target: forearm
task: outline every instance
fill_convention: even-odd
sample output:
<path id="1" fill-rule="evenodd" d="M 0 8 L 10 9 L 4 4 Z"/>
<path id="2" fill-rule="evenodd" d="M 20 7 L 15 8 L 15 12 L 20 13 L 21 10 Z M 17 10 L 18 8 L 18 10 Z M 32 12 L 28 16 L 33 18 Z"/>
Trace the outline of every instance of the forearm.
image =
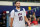
<path id="1" fill-rule="evenodd" d="M 28 22 L 27 16 L 26 18 L 25 16 L 25 21 Z"/>
<path id="2" fill-rule="evenodd" d="M 12 23 L 10 23 L 10 27 L 12 27 Z"/>
<path id="3" fill-rule="evenodd" d="M 27 18 L 28 17 L 25 17 L 25 21 L 29 24 L 27 25 L 30 25 L 30 23 Z"/>
<path id="4" fill-rule="evenodd" d="M 13 18 L 11 18 L 10 27 L 12 27 L 13 22 Z"/>

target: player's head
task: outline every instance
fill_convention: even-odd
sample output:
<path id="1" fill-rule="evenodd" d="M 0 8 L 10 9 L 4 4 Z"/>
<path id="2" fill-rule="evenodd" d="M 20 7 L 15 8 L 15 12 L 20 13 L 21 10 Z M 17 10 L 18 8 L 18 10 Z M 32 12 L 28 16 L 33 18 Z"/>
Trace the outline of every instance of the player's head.
<path id="1" fill-rule="evenodd" d="M 33 15 L 35 15 L 35 12 L 33 12 Z"/>
<path id="2" fill-rule="evenodd" d="M 20 8 L 20 1 L 16 1 L 15 4 L 16 7 Z"/>

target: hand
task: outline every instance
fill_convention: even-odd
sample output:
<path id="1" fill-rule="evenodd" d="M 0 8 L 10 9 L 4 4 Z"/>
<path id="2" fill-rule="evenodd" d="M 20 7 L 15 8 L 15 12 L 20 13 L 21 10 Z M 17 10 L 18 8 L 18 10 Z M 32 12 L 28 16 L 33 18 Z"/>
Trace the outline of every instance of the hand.
<path id="1" fill-rule="evenodd" d="M 28 22 L 28 26 L 30 27 L 31 26 L 30 22 Z"/>

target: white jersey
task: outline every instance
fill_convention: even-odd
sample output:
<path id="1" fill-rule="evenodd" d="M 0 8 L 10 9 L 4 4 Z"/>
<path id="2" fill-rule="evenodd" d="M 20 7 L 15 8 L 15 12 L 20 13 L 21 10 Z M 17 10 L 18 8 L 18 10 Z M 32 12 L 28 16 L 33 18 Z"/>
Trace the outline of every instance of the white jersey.
<path id="1" fill-rule="evenodd" d="M 21 8 L 20 10 L 15 9 L 11 11 L 10 15 L 12 15 L 9 17 L 14 18 L 13 23 L 13 27 L 25 27 L 25 23 L 24 16 L 26 16 L 26 12 L 25 9 Z"/>

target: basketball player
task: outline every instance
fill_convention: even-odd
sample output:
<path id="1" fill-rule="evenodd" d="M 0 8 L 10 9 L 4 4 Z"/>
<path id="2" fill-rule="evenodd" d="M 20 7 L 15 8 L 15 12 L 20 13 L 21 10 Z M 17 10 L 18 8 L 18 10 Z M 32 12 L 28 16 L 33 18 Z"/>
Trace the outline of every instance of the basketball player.
<path id="1" fill-rule="evenodd" d="M 20 7 L 20 1 L 16 1 L 15 4 L 16 8 L 11 11 L 10 16 L 11 20 L 10 27 L 13 27 L 11 26 L 16 27 L 25 27 L 25 20 L 27 22 L 30 27 L 30 24 L 26 16 L 26 14 L 25 9 L 21 8 Z"/>

